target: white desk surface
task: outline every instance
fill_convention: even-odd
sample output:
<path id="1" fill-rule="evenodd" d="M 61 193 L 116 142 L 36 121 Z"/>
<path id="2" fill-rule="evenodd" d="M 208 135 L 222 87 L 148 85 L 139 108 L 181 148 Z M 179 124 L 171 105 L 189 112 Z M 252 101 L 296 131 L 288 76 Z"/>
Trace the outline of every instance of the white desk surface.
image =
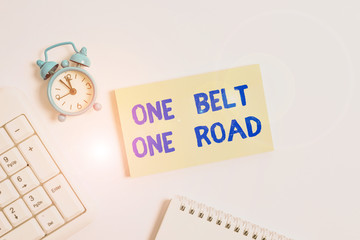
<path id="1" fill-rule="evenodd" d="M 25 92 L 44 126 L 54 137 L 65 158 L 61 160 L 69 172 L 78 179 L 78 184 L 90 194 L 97 209 L 97 216 L 90 225 L 71 237 L 71 240 L 120 239 L 153 239 L 159 226 L 170 198 L 176 194 L 184 195 L 296 239 L 316 240 L 321 239 L 360 239 L 360 173 L 359 141 L 360 131 L 359 83 L 360 49 L 360 5 L 358 1 L 280 1 L 208 1 L 202 0 L 164 1 L 63 1 L 0 1 L 0 86 L 14 86 Z M 137 178 L 129 178 L 120 143 L 119 127 L 114 95 L 114 89 L 249 64 L 260 63 L 261 65 L 275 148 L 273 152 Z M 46 99 L 47 83 L 40 78 L 36 60 L 42 58 L 45 47 L 64 41 L 74 41 L 78 47 L 87 46 L 92 65 L 89 71 L 95 78 L 99 87 L 98 101 L 104 105 L 101 112 L 91 111 L 81 116 L 70 118 L 64 123 L 57 122 L 55 113 Z M 71 56 L 72 48 L 64 47 L 49 52 L 49 58 L 58 62 Z"/>

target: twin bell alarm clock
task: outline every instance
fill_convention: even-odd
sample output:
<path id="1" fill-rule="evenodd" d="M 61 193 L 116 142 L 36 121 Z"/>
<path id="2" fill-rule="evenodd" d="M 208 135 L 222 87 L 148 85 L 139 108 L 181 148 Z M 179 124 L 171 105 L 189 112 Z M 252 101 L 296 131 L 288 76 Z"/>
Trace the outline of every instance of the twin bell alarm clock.
<path id="1" fill-rule="evenodd" d="M 51 46 L 46 49 L 44 53 L 45 57 L 45 61 L 39 60 L 38 59 L 37 64 L 40 68 L 40 75 L 45 80 L 49 79 L 47 94 L 49 100 L 54 109 L 59 112 L 58 119 L 59 121 L 64 122 L 67 116 L 73 116 L 82 114 L 92 107 L 97 111 L 101 109 L 101 104 L 95 102 L 97 92 L 95 82 L 89 73 L 81 67 L 90 67 L 90 61 L 87 55 L 87 50 L 84 46 L 79 52 L 73 42 L 63 42 Z M 70 62 L 64 59 L 61 63 L 62 69 L 57 71 L 59 64 L 52 61 L 48 61 L 47 52 L 52 49 L 64 45 L 71 45 L 76 53 L 70 57 Z M 71 61 L 75 66 L 69 66 Z"/>

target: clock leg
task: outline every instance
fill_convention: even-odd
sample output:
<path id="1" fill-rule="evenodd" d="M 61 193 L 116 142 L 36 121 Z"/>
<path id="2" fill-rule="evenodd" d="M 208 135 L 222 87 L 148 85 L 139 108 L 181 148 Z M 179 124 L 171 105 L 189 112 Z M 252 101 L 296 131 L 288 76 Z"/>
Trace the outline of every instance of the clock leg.
<path id="1" fill-rule="evenodd" d="M 102 109 L 102 105 L 99 103 L 95 103 L 93 106 L 93 107 L 96 111 L 100 111 Z"/>
<path id="2" fill-rule="evenodd" d="M 60 122 L 64 122 L 66 119 L 66 115 L 60 114 L 58 115 L 58 119 Z"/>

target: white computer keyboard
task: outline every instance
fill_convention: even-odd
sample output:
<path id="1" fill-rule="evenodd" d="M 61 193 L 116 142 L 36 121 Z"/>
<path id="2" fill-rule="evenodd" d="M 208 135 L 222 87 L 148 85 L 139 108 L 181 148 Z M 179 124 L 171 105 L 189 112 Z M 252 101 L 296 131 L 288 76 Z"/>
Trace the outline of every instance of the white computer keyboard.
<path id="1" fill-rule="evenodd" d="M 12 88 L 0 88 L 0 240 L 36 240 L 40 239 L 53 240 L 63 240 L 88 223 L 91 219 L 89 211 L 83 200 L 70 184 L 56 160 L 54 151 L 47 144 L 47 138 L 41 130 L 32 113 L 27 101 L 20 92 Z"/>

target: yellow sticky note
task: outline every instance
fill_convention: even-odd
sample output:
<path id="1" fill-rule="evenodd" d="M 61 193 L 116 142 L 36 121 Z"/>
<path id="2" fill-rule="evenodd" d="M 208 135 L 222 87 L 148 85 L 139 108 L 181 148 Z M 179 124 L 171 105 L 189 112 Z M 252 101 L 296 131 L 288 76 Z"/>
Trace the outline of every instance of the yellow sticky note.
<path id="1" fill-rule="evenodd" d="M 121 89 L 115 91 L 127 159 L 131 176 L 135 177 L 207 163 L 274 150 L 273 146 L 263 87 L 259 65 L 246 66 L 186 77 Z"/>

